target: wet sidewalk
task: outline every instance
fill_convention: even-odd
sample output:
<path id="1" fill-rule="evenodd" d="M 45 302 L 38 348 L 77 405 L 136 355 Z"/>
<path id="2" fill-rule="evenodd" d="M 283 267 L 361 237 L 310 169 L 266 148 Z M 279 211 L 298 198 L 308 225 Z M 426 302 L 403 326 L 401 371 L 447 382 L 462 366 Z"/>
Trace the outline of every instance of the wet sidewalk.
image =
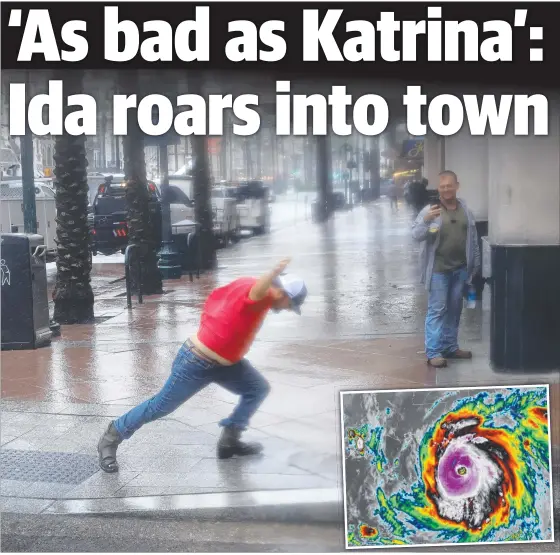
<path id="1" fill-rule="evenodd" d="M 427 367 L 423 353 L 424 289 L 417 283 L 416 248 L 410 238 L 410 215 L 404 211 L 393 216 L 384 200 L 337 216 L 323 228 L 303 219 L 266 237 L 252 238 L 220 253 L 218 271 L 191 283 L 187 277 L 165 283 L 165 293 L 126 310 L 122 264 L 94 264 L 97 323 L 90 326 L 67 326 L 48 349 L 2 353 L 2 510 L 16 512 L 74 513 L 109 513 L 162 510 L 195 511 L 211 514 L 262 515 L 338 521 L 342 518 L 339 391 L 362 389 L 386 389 L 551 383 L 551 403 L 557 408 L 560 398 L 557 372 L 537 374 L 497 373 L 488 365 L 487 317 L 481 309 L 465 312 L 462 329 L 463 346 L 474 351 L 473 361 L 458 362 L 439 372 Z M 265 444 L 264 456 L 253 459 L 218 461 L 215 456 L 219 420 L 230 413 L 238 398 L 216 386 L 210 386 L 169 417 L 144 427 L 119 449 L 120 473 L 108 476 L 97 468 L 96 443 L 104 427 L 114 418 L 157 392 L 167 377 L 174 357 L 181 343 L 196 330 L 200 308 L 207 294 L 215 287 L 240 276 L 261 274 L 287 254 L 293 257 L 291 269 L 305 277 L 310 293 L 301 318 L 291 314 L 270 315 L 248 357 L 272 384 L 271 394 L 253 420 L 245 437 Z M 558 429 L 553 430 L 553 445 L 559 446 Z"/>

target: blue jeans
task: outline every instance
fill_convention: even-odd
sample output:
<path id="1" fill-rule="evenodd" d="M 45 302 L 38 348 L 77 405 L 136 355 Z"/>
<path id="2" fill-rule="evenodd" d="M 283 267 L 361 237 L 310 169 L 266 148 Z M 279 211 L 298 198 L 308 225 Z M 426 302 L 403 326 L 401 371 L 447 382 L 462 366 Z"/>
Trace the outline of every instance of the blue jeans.
<path id="1" fill-rule="evenodd" d="M 220 422 L 220 426 L 235 427 L 242 430 L 246 428 L 250 419 L 269 393 L 270 387 L 265 378 L 245 359 L 231 366 L 223 366 L 209 362 L 195 355 L 188 346 L 183 344 L 173 364 L 170 376 L 159 393 L 131 410 L 112 423 L 123 440 L 127 439 L 143 425 L 168 415 L 174 411 L 186 401 L 211 383 L 216 383 L 228 390 L 242 397 L 230 416 Z"/>
<path id="2" fill-rule="evenodd" d="M 425 323 L 425 349 L 428 360 L 450 354 L 458 350 L 458 333 L 461 314 L 463 305 L 464 289 L 468 276 L 467 271 L 465 267 L 444 273 L 434 273 L 431 280 L 428 304 L 428 310 Z"/>

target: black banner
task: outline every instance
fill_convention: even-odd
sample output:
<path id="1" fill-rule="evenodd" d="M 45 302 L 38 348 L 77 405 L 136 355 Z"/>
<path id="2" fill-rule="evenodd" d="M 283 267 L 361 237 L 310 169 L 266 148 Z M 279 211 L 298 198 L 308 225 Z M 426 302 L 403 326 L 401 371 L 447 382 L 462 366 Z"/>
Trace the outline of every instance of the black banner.
<path id="1" fill-rule="evenodd" d="M 373 79 L 386 78 L 410 81 L 475 82 L 547 87 L 555 87 L 559 84 L 558 55 L 560 51 L 560 34 L 558 30 L 558 2 L 456 2 L 452 3 L 382 2 L 285 3 L 279 2 L 214 2 L 197 4 L 192 2 L 49 2 L 2 2 L 1 64 L 3 69 L 46 69 L 80 67 L 90 69 L 173 69 L 271 71 L 291 78 L 317 76 L 348 79 Z M 321 22 L 329 10 L 342 10 L 333 34 L 339 54 L 345 57 L 345 42 L 358 36 L 358 32 L 345 30 L 348 21 L 365 21 L 377 25 L 383 12 L 393 12 L 395 21 L 428 22 L 428 31 L 437 29 L 437 22 L 470 21 L 478 24 L 477 38 L 470 37 L 470 41 L 478 40 L 478 44 L 496 35 L 496 31 L 484 31 L 482 23 L 497 20 L 510 22 L 512 33 L 512 61 L 488 62 L 480 55 L 477 61 L 464 61 L 464 48 L 460 46 L 459 61 L 428 61 L 429 40 L 426 33 L 415 38 L 416 59 L 409 61 L 388 61 L 381 56 L 379 32 L 375 32 L 375 61 L 327 61 L 323 49 L 318 47 L 319 59 L 315 61 L 303 61 L 304 41 L 304 10 L 318 10 L 318 18 Z M 87 39 L 88 49 L 84 59 L 77 61 L 45 61 L 43 54 L 34 54 L 30 61 L 17 61 L 25 26 L 30 10 L 47 10 L 59 50 L 73 50 L 63 42 L 62 25 L 71 20 L 86 21 L 87 30 L 76 32 Z M 286 52 L 279 61 L 231 61 L 226 55 L 226 43 L 241 33 L 228 32 L 228 22 L 246 20 L 254 23 L 258 35 L 260 26 L 268 20 L 284 21 L 284 30 L 276 33 L 285 40 Z M 138 51 L 132 59 L 119 62 L 105 60 L 106 6 L 118 7 L 118 21 L 128 20 L 135 23 L 139 31 Z M 185 61 L 178 56 L 175 47 L 176 43 L 185 43 L 186 27 L 179 27 L 181 37 L 174 32 L 182 22 L 195 19 L 196 7 L 208 6 L 209 12 L 208 61 Z M 152 20 L 168 22 L 173 32 L 170 61 L 147 61 L 141 57 L 142 43 L 156 36 L 156 31 L 143 31 L 143 23 Z M 265 53 L 271 50 L 266 38 L 258 37 L 258 50 Z M 530 50 L 542 49 L 542 61 L 530 61 Z M 516 10 L 527 10 L 525 22 L 516 24 Z M 395 49 L 402 47 L 402 29 L 394 34 Z M 43 40 L 50 26 L 44 17 L 40 33 Z M 428 17 L 428 8 L 441 9 L 441 17 Z M 192 32 L 182 49 L 194 48 L 194 37 Z M 447 33 L 444 29 L 440 44 L 445 51 Z M 20 23 L 11 10 L 21 10 Z M 122 49 L 125 41 L 122 32 L 118 43 Z M 458 43 L 464 45 L 464 37 Z"/>

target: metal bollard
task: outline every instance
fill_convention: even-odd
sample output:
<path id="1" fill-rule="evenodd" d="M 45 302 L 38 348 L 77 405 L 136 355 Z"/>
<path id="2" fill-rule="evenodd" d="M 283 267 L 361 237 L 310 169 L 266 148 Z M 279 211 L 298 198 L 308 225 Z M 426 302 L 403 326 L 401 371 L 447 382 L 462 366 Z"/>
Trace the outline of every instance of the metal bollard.
<path id="1" fill-rule="evenodd" d="M 192 283 L 193 281 L 193 271 L 192 266 L 193 260 L 190 255 L 192 254 L 192 247 L 194 239 L 195 233 L 192 232 L 188 234 L 187 239 L 187 252 L 189 256 L 189 278 Z"/>
<path id="2" fill-rule="evenodd" d="M 196 232 L 190 232 L 187 237 L 187 243 L 189 254 L 192 254 L 192 249 L 196 247 L 196 255 L 192 257 L 192 262 L 196 262 L 196 275 L 198 280 L 200 278 L 201 258 L 201 250 L 199 240 Z M 192 265 L 189 268 L 189 276 L 191 283 L 193 280 Z"/>
<path id="3" fill-rule="evenodd" d="M 131 289 L 130 284 L 129 266 L 126 260 L 126 254 L 125 257 L 125 281 L 126 289 L 127 307 L 128 309 L 132 309 Z"/>
<path id="4" fill-rule="evenodd" d="M 139 249 L 138 245 L 127 245 L 125 252 L 125 282 L 126 286 L 127 308 L 132 310 L 132 300 L 131 283 L 130 266 L 131 262 L 130 260 L 131 252 Z M 137 257 L 136 262 L 137 276 L 138 274 L 138 303 L 143 304 L 142 284 L 141 273 L 141 262 L 139 257 Z"/>

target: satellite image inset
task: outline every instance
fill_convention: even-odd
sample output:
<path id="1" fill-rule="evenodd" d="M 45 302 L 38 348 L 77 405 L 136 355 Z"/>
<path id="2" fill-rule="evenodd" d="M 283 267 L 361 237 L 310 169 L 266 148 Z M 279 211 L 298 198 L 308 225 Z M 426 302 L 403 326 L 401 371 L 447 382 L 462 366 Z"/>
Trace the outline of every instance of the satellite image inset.
<path id="1" fill-rule="evenodd" d="M 553 541 L 553 528 L 547 386 L 472 389 L 359 392 L 342 393 L 347 548 L 368 547 L 430 545 L 444 543 Z"/>

